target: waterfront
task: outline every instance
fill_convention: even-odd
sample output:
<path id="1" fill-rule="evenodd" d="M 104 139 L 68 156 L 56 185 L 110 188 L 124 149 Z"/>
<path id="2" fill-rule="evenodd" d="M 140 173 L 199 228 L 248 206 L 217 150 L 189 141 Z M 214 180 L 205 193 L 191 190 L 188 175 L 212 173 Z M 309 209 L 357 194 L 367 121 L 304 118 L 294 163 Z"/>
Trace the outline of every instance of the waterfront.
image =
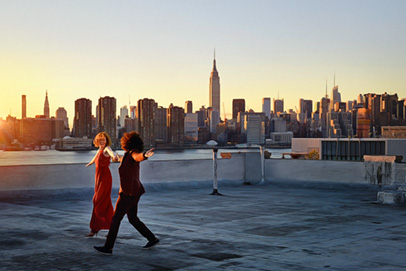
<path id="1" fill-rule="evenodd" d="M 79 152 L 73 151 L 65 151 L 63 152 L 55 150 L 49 150 L 45 151 L 0 151 L 0 166 L 21 165 L 31 165 L 54 164 L 88 163 L 96 153 L 96 150 Z M 179 160 L 202 159 L 212 159 L 213 155 L 213 151 L 210 149 L 193 149 L 171 150 L 160 150 L 155 150 L 156 155 L 152 156 L 149 160 Z M 244 152 L 259 152 L 259 150 L 253 149 L 219 149 L 219 157 L 221 152 L 229 152 L 233 153 Z M 272 158 L 281 158 L 283 152 L 290 152 L 292 149 L 266 149 L 272 153 Z M 125 154 L 121 149 L 116 152 L 120 155 Z"/>

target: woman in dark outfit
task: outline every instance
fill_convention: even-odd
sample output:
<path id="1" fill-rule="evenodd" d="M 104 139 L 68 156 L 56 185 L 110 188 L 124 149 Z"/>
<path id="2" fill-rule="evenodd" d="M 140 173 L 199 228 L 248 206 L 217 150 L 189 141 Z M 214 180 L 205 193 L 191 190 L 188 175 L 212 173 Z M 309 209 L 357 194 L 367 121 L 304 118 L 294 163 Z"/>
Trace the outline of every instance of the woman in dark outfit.
<path id="1" fill-rule="evenodd" d="M 97 251 L 108 254 L 112 254 L 112 250 L 117 236 L 121 221 L 126 213 L 130 223 L 149 241 L 143 248 L 146 249 L 150 248 L 157 244 L 159 241 L 155 236 L 137 216 L 138 204 L 140 198 L 143 193 L 145 193 L 145 189 L 139 179 L 140 166 L 140 162 L 154 155 L 153 148 L 143 153 L 144 147 L 143 141 L 138 133 L 133 131 L 134 132 L 125 133 L 121 140 L 121 144 L 122 148 L 125 152 L 124 156 L 120 158 L 121 162 L 119 169 L 120 181 L 120 189 L 119 194 L 107 239 L 104 246 L 100 247 L 94 247 Z"/>

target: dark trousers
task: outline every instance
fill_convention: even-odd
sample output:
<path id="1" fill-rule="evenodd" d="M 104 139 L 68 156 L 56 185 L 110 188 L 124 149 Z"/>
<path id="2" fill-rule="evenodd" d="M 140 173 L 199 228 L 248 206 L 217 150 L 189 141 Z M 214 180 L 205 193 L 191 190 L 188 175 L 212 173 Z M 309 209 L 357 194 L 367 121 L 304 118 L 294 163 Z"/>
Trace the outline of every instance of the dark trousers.
<path id="1" fill-rule="evenodd" d="M 155 240 L 155 236 L 137 216 L 139 197 L 130 196 L 120 193 L 117 201 L 109 232 L 107 238 L 105 245 L 106 248 L 112 249 L 114 245 L 118 232 L 121 222 L 121 221 L 126 213 L 130 223 L 134 226 L 137 231 L 149 241 Z"/>

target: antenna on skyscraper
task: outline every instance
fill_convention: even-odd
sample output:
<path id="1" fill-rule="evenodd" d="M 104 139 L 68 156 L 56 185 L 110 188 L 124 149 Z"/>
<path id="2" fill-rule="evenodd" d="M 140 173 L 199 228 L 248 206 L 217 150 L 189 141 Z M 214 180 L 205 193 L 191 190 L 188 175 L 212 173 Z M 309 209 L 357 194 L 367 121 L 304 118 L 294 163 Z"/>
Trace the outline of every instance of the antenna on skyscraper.
<path id="1" fill-rule="evenodd" d="M 326 79 L 326 92 L 325 97 L 327 100 L 328 97 L 328 95 L 327 92 L 328 94 L 327 89 L 327 77 Z"/>
<path id="2" fill-rule="evenodd" d="M 215 58 L 215 46 L 214 48 L 214 60 Z"/>
<path id="3" fill-rule="evenodd" d="M 337 86 L 336 85 L 335 80 L 335 70 L 334 73 L 334 83 L 333 87 Z"/>
<path id="4" fill-rule="evenodd" d="M 129 106 L 131 106 L 131 102 L 130 93 L 129 96 Z"/>

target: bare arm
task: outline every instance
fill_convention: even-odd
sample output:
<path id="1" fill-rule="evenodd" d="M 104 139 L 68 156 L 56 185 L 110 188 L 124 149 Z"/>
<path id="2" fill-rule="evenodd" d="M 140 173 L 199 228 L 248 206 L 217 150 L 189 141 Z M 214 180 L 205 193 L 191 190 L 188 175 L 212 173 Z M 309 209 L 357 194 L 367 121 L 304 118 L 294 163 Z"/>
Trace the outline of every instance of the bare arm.
<path id="1" fill-rule="evenodd" d="M 141 153 L 137 153 L 133 152 L 132 155 L 132 157 L 135 161 L 140 162 L 147 159 L 152 156 L 154 155 L 154 150 L 153 148 L 145 152 Z"/>
<path id="2" fill-rule="evenodd" d="M 88 167 L 93 164 L 96 158 L 97 154 L 97 151 L 95 155 L 93 158 L 86 166 L 87 167 Z"/>
<path id="3" fill-rule="evenodd" d="M 107 153 L 111 158 L 112 156 L 113 161 L 118 161 L 120 160 L 120 156 L 116 153 L 108 146 L 107 146 L 104 151 L 104 155 L 105 154 Z"/>

